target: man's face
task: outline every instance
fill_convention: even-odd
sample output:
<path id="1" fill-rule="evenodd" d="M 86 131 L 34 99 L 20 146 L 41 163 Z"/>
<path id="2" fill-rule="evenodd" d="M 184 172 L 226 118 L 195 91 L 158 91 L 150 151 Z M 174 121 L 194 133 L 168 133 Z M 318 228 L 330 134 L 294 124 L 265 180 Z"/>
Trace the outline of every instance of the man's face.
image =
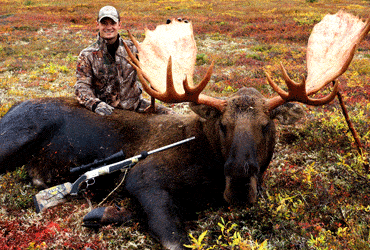
<path id="1" fill-rule="evenodd" d="M 106 40 L 110 44 L 114 43 L 116 41 L 119 29 L 121 28 L 121 23 L 120 21 L 116 23 L 111 19 L 107 17 L 108 18 L 104 18 L 99 22 L 97 22 L 97 26 L 101 37 Z"/>

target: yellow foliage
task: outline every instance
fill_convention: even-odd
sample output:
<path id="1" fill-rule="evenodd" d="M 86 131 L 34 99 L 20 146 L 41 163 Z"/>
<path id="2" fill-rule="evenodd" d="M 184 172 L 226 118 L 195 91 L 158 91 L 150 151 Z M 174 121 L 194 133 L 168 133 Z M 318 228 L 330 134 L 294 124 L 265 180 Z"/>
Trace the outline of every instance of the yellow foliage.
<path id="1" fill-rule="evenodd" d="M 346 9 L 351 10 L 364 9 L 365 7 L 360 5 L 352 4 L 349 5 L 348 6 L 347 4 Z"/>

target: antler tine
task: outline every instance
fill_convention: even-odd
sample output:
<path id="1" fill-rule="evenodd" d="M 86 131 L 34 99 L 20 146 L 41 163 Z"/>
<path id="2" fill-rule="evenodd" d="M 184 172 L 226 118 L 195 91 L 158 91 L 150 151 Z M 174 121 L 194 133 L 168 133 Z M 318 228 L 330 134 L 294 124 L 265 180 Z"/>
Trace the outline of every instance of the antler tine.
<path id="1" fill-rule="evenodd" d="M 127 43 L 123 43 L 124 46 L 126 51 L 127 52 L 129 57 L 132 61 L 133 62 L 139 67 L 140 67 L 140 63 L 138 59 L 137 59 L 135 55 L 133 55 L 133 54 L 126 44 Z M 140 45 L 137 41 L 132 35 L 130 31 L 128 31 L 128 33 L 129 37 L 134 44 L 137 49 L 141 48 L 140 47 Z"/>
<path id="2" fill-rule="evenodd" d="M 161 94 L 161 98 L 163 98 L 162 102 L 163 101 L 168 102 L 183 102 L 181 101 L 185 98 L 185 94 L 181 94 L 177 93 L 175 88 L 174 85 L 172 71 L 172 57 L 170 56 L 168 61 L 167 70 L 166 86 L 166 90 L 165 92 Z M 156 98 L 161 100 L 159 97 L 156 97 Z"/>
<path id="3" fill-rule="evenodd" d="M 362 31 L 360 36 L 359 37 L 359 42 L 363 40 L 369 32 L 370 30 L 370 17 L 368 18 L 367 19 L 365 23 L 365 26 Z"/>
<path id="4" fill-rule="evenodd" d="M 137 49 L 139 50 L 140 48 L 140 44 L 139 43 L 129 30 L 127 30 L 128 34 L 128 35 L 130 39 L 134 44 Z"/>
<path id="5" fill-rule="evenodd" d="M 202 94 L 201 93 L 207 85 L 211 77 L 213 70 L 214 65 L 214 61 L 212 61 L 212 62 L 206 73 L 206 74 L 202 80 L 197 86 L 192 88 L 188 85 L 187 78 L 184 79 L 183 85 L 185 92 L 185 94 L 188 98 L 188 100 L 192 101 L 199 104 L 203 104 L 214 107 L 221 111 L 223 111 L 227 105 L 227 101 L 226 100 L 218 99 Z"/>
<path id="6" fill-rule="evenodd" d="M 209 104 L 208 102 L 204 102 L 205 95 L 200 94 L 204 89 L 210 80 L 213 69 L 214 63 L 213 61 L 210 67 L 209 67 L 205 76 L 202 80 L 197 86 L 193 87 L 189 86 L 186 75 L 183 81 L 183 86 L 185 93 L 181 94 L 177 93 L 174 87 L 172 73 L 172 60 L 170 56 L 167 68 L 167 79 L 166 92 L 161 95 L 169 102 L 178 102 L 191 101 L 197 103 Z M 226 103 L 222 102 L 222 104 L 219 103 L 217 104 L 225 107 Z M 206 99 L 211 100 L 218 100 L 214 98 Z M 220 106 L 215 106 L 221 110 Z M 155 98 L 159 99 L 158 97 Z"/>
<path id="7" fill-rule="evenodd" d="M 206 74 L 200 83 L 195 87 L 190 87 L 188 84 L 187 79 L 186 77 L 183 83 L 183 84 L 185 92 L 193 93 L 195 95 L 199 95 L 204 89 L 207 85 L 211 77 L 213 70 L 214 65 L 214 61 L 212 61 L 212 62 L 206 73 Z"/>
<path id="8" fill-rule="evenodd" d="M 279 94 L 280 97 L 284 99 L 284 100 L 288 98 L 288 93 L 280 88 L 272 79 L 270 75 L 269 75 L 267 71 L 265 71 L 265 75 L 266 73 L 267 80 L 269 84 L 273 89 L 273 90 Z"/>
<path id="9" fill-rule="evenodd" d="M 289 91 L 288 93 L 280 88 L 271 78 L 269 74 L 265 71 L 267 79 L 269 84 L 279 96 L 268 100 L 269 111 L 286 102 L 293 101 L 297 101 L 303 103 L 314 106 L 324 105 L 332 101 L 335 97 L 338 91 L 338 86 L 340 85 L 336 82 L 333 89 L 331 93 L 325 97 L 318 99 L 314 98 L 310 98 L 308 93 L 306 91 L 306 82 L 304 77 L 301 83 L 297 83 L 290 78 L 287 73 L 283 65 L 281 63 L 280 65 L 284 80 L 287 85 Z"/>
<path id="10" fill-rule="evenodd" d="M 206 73 L 206 74 L 202 80 L 197 86 L 192 88 L 188 85 L 187 79 L 186 77 L 183 83 L 183 84 L 186 95 L 187 96 L 193 100 L 190 101 L 192 101 L 199 104 L 203 104 L 214 107 L 221 111 L 223 111 L 226 106 L 227 106 L 227 102 L 226 100 L 218 99 L 202 94 L 201 93 L 207 85 L 211 77 L 213 70 L 214 65 L 214 61 L 212 61 L 212 62 Z"/>

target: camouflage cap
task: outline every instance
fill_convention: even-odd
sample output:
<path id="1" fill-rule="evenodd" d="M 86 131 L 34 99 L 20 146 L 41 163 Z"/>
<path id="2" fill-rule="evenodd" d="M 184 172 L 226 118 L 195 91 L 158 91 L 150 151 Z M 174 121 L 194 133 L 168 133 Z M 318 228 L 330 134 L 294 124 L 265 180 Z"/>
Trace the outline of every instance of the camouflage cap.
<path id="1" fill-rule="evenodd" d="M 120 19 L 118 11 L 112 6 L 105 6 L 101 8 L 98 15 L 98 22 L 100 22 L 103 18 L 107 17 L 112 19 L 113 21 L 117 23 Z"/>

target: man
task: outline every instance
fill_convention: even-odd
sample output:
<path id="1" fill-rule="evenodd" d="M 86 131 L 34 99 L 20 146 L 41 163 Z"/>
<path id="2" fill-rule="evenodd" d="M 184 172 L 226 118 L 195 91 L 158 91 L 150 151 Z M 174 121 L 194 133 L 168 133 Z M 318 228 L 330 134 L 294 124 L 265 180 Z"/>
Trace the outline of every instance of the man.
<path id="1" fill-rule="evenodd" d="M 118 108 L 143 112 L 149 106 L 150 102 L 142 97 L 142 90 L 140 85 L 136 80 L 136 72 L 126 59 L 127 53 L 122 43 L 126 43 L 132 52 L 137 53 L 137 50 L 131 41 L 123 40 L 118 33 L 122 25 L 118 11 L 113 6 L 105 6 L 99 10 L 97 21 L 97 27 L 99 31 L 98 40 L 80 53 L 77 64 L 77 81 L 75 85 L 75 93 L 79 102 L 87 108 L 96 113 L 102 115 L 109 115 L 113 113 L 114 108 Z M 169 113 L 170 109 L 163 106 L 156 108 L 161 113 Z"/>

